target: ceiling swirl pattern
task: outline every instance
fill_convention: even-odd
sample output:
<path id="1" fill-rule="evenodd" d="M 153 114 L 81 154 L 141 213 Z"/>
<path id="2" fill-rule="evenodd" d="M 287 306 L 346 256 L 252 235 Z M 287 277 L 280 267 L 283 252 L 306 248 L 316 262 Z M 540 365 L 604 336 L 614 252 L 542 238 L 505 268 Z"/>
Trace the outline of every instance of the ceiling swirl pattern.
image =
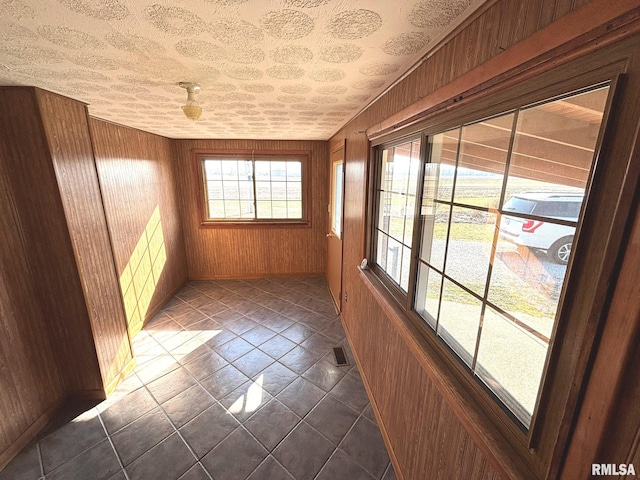
<path id="1" fill-rule="evenodd" d="M 0 0 L 0 85 L 34 85 L 87 103 L 92 116 L 173 138 L 327 139 L 420 59 L 452 29 L 482 4 L 484 0 L 400 0 L 392 2 L 365 0 L 144 0 Z M 200 120 L 193 122 L 185 118 L 180 107 L 186 101 L 186 92 L 177 85 L 182 81 L 198 82 L 202 88 L 197 98 L 204 110 Z"/>

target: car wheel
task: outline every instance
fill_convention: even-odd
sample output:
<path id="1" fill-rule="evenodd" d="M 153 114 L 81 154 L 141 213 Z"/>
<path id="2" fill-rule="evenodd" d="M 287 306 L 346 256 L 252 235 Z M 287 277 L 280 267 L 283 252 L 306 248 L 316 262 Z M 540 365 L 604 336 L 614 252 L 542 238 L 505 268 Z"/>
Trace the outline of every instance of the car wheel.
<path id="1" fill-rule="evenodd" d="M 565 265 L 567 264 L 570 256 L 573 241 L 573 237 L 564 237 L 557 241 L 549 248 L 547 253 L 549 257 L 553 262 Z"/>

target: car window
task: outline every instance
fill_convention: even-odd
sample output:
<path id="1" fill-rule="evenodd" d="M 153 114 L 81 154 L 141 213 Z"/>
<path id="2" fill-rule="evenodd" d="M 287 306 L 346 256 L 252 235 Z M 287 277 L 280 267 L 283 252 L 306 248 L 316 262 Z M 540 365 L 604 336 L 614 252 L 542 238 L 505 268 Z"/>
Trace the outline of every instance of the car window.
<path id="1" fill-rule="evenodd" d="M 504 204 L 503 211 L 512 211 L 522 213 L 531 213 L 536 205 L 537 202 L 517 197 L 512 197 Z"/>
<path id="2" fill-rule="evenodd" d="M 556 218 L 578 218 L 581 205 L 581 202 L 571 201 L 541 201 L 536 204 L 532 213 L 541 216 Z"/>

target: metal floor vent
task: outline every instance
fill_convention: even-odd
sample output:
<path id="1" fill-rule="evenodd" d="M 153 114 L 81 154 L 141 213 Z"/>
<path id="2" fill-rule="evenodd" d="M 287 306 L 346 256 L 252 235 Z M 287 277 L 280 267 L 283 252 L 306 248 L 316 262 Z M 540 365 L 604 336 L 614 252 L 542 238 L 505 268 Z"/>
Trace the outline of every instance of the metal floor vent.
<path id="1" fill-rule="evenodd" d="M 349 365 L 349 363 L 344 350 L 343 347 L 339 346 L 338 347 L 334 347 L 333 350 L 336 361 L 337 366 L 342 366 Z"/>

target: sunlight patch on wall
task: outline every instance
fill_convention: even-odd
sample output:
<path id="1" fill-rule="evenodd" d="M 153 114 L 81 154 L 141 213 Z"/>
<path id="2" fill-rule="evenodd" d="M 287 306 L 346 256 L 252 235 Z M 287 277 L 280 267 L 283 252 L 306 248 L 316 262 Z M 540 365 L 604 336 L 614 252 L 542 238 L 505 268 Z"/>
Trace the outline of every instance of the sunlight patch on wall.
<path id="1" fill-rule="evenodd" d="M 157 285 L 167 260 L 159 206 L 156 206 L 132 253 L 129 261 L 125 267 L 120 277 L 120 286 L 123 297 L 127 319 L 128 330 L 131 338 L 141 330 L 148 311 Z"/>

